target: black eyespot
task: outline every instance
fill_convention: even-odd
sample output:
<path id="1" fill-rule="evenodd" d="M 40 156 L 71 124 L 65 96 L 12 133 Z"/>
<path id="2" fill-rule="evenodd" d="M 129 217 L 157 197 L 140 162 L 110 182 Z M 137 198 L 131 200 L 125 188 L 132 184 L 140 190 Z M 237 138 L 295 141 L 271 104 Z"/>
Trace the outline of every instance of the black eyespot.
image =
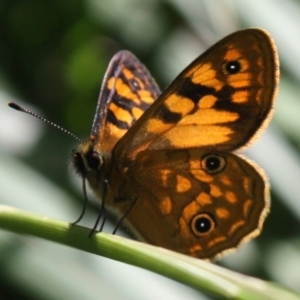
<path id="1" fill-rule="evenodd" d="M 213 174 L 217 173 L 221 171 L 225 168 L 226 164 L 226 162 L 225 158 L 219 155 L 212 154 L 208 154 L 204 156 L 203 156 L 201 160 L 201 165 L 202 169 L 211 174 Z"/>
<path id="2" fill-rule="evenodd" d="M 191 229 L 194 234 L 199 237 L 201 237 L 205 236 L 209 234 L 215 229 L 216 225 L 215 221 L 213 219 L 210 215 L 205 213 L 201 213 L 193 217 L 192 221 L 191 222 Z"/>
<path id="3" fill-rule="evenodd" d="M 241 70 L 241 66 L 240 62 L 236 60 L 237 61 L 228 61 L 223 64 L 222 68 L 224 75 L 233 75 L 239 73 Z"/>
<path id="4" fill-rule="evenodd" d="M 94 151 L 95 152 L 88 153 L 90 154 L 86 156 L 87 162 L 89 167 L 94 170 L 98 170 L 101 164 L 101 159 L 98 153 Z"/>
<path id="5" fill-rule="evenodd" d="M 131 79 L 130 82 L 131 86 L 135 89 L 140 89 L 139 83 L 134 79 Z"/>

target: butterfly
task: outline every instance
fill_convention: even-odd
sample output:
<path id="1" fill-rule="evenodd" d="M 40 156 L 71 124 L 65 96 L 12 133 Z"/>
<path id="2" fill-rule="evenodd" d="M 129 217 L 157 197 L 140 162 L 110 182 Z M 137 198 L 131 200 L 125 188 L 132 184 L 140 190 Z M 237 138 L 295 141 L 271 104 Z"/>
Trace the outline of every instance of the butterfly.
<path id="1" fill-rule="evenodd" d="M 222 39 L 193 61 L 162 93 L 148 71 L 134 55 L 127 51 L 121 51 L 114 55 L 104 77 L 89 140 L 81 143 L 77 151 L 73 151 L 73 166 L 100 199 L 119 216 L 127 215 L 124 222 L 137 238 L 151 244 L 203 259 L 212 259 L 236 248 L 259 234 L 270 207 L 269 185 L 264 171 L 253 162 L 235 152 L 244 148 L 256 139 L 269 122 L 272 114 L 279 77 L 279 64 L 275 45 L 267 32 L 260 29 L 246 29 L 232 34 Z"/>

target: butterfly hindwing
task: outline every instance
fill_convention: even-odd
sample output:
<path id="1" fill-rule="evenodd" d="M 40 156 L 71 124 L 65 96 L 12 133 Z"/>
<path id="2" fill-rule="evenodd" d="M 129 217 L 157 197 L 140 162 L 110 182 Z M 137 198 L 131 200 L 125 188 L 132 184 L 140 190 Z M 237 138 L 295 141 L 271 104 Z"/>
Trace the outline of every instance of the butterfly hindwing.
<path id="1" fill-rule="evenodd" d="M 210 152 L 196 148 L 195 150 L 147 150 L 139 153 L 130 169 L 128 176 L 130 182 L 125 183 L 122 187 L 122 193 L 126 198 L 133 194 L 138 200 L 127 218 L 129 225 L 138 236 L 150 243 L 201 258 L 212 258 L 223 252 L 236 247 L 243 242 L 259 234 L 264 220 L 269 210 L 269 189 L 265 179 L 264 172 L 254 164 L 234 154 L 221 152 Z M 120 207 L 123 213 L 127 210 L 129 203 L 121 203 Z"/>

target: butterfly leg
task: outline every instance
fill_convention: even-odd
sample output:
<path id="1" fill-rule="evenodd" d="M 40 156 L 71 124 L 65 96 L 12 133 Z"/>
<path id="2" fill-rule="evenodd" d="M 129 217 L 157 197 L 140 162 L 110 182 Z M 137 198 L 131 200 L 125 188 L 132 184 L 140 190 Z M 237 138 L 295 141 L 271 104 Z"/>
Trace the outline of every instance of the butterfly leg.
<path id="1" fill-rule="evenodd" d="M 84 177 L 82 183 L 83 187 L 84 203 L 82 211 L 79 217 L 75 222 L 74 222 L 70 224 L 75 225 L 79 222 L 80 222 L 83 217 L 84 216 L 88 201 L 88 199 L 86 189 L 86 181 Z"/>
<path id="2" fill-rule="evenodd" d="M 112 234 L 115 234 L 118 228 L 119 228 L 123 221 L 127 216 L 130 212 L 135 204 L 137 200 L 137 197 L 130 197 L 132 198 L 127 199 L 129 198 L 120 198 L 115 201 L 123 201 L 132 200 L 132 203 L 128 209 L 119 220 L 116 225 L 115 229 L 113 230 Z"/>
<path id="3" fill-rule="evenodd" d="M 102 232 L 104 225 L 106 221 L 106 218 L 107 214 L 106 213 L 107 211 L 104 207 L 103 216 L 103 220 L 100 227 L 99 232 Z"/>
<path id="4" fill-rule="evenodd" d="M 106 220 L 106 212 L 105 203 L 105 199 L 107 192 L 108 184 L 108 180 L 104 180 L 104 184 L 102 197 L 102 201 L 99 213 L 96 221 L 94 226 L 89 235 L 90 238 L 96 230 L 97 227 L 99 223 L 102 216 L 103 214 L 104 216 L 104 217 L 100 227 L 100 232 L 102 231 L 104 224 Z"/>

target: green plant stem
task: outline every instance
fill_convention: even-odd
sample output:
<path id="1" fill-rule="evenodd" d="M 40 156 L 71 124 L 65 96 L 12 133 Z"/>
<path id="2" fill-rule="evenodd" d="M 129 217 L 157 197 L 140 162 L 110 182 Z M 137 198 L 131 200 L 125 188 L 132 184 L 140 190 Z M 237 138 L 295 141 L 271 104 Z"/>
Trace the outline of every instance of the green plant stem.
<path id="1" fill-rule="evenodd" d="M 275 284 L 246 276 L 220 267 L 208 262 L 183 255 L 164 249 L 133 241 L 110 234 L 100 233 L 88 238 L 90 229 L 79 226 L 73 226 L 69 223 L 62 221 L 26 212 L 6 206 L 0 206 L 0 228 L 22 234 L 27 234 L 38 237 L 102 256 L 143 268 L 171 278 L 201 291 L 205 291 L 225 298 L 236 299 L 271 299 L 300 300 L 300 296 L 292 291 Z"/>

